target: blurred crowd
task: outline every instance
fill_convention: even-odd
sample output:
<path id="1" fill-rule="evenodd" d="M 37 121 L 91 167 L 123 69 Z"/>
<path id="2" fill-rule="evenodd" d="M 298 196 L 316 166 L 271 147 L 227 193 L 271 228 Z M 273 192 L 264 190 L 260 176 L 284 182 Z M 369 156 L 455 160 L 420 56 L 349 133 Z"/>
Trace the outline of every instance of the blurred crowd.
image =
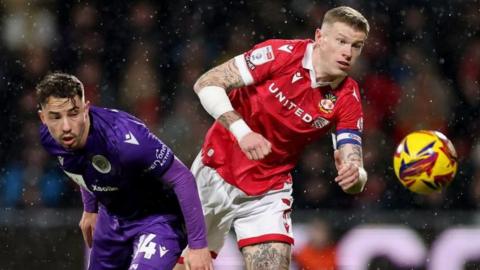
<path id="1" fill-rule="evenodd" d="M 185 164 L 190 165 L 200 148 L 204 135 L 213 120 L 204 112 L 192 89 L 195 80 L 208 69 L 247 50 L 256 43 L 271 38 L 295 39 L 312 38 L 326 9 L 342 4 L 350 5 L 361 11 L 369 20 L 372 28 L 362 57 L 352 74 L 361 86 L 365 115 L 364 158 L 369 180 L 365 192 L 356 196 L 345 195 L 333 181 L 335 174 L 330 137 L 308 147 L 294 172 L 295 208 L 300 209 L 324 208 L 377 210 L 385 209 L 477 209 L 480 205 L 480 129 L 479 125 L 480 95 L 480 3 L 476 1 L 327 1 L 293 0 L 289 1 L 165 1 L 23 1 L 7 0 L 0 3 L 0 64 L 0 124 L 0 207 L 81 207 L 77 187 L 58 170 L 39 144 L 38 133 L 39 123 L 33 86 L 50 71 L 72 72 L 84 83 L 87 97 L 94 105 L 118 108 L 132 113 L 145 121 L 152 130 L 169 145 Z M 398 142 L 408 133 L 418 129 L 434 129 L 444 132 L 453 142 L 459 155 L 459 170 L 453 184 L 444 192 L 426 196 L 416 195 L 406 190 L 395 178 L 392 166 L 393 153 Z"/>

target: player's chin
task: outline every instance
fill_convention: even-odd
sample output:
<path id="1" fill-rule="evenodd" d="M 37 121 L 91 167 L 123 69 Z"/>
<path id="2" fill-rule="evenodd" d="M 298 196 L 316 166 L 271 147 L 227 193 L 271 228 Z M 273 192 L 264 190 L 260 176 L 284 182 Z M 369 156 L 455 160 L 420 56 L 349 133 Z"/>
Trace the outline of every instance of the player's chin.
<path id="1" fill-rule="evenodd" d="M 61 144 L 65 149 L 70 150 L 75 150 L 76 148 L 76 141 L 71 141 L 73 142 L 64 142 Z"/>
<path id="2" fill-rule="evenodd" d="M 70 145 L 62 145 L 65 150 L 74 150 L 74 148 Z"/>
<path id="3" fill-rule="evenodd" d="M 343 77 L 343 76 L 347 76 L 349 71 L 350 71 L 350 66 L 346 67 L 339 67 L 337 72 L 336 76 Z"/>

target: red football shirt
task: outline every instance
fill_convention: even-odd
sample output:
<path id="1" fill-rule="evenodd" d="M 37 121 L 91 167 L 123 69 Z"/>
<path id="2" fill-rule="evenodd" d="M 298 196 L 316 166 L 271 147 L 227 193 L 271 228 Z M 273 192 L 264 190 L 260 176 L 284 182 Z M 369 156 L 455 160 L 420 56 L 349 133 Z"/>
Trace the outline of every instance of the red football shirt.
<path id="1" fill-rule="evenodd" d="M 259 195 L 282 187 L 292 181 L 290 172 L 297 162 L 303 149 L 335 126 L 337 133 L 338 144 L 349 143 L 361 144 L 360 134 L 362 127 L 362 109 L 357 83 L 347 76 L 334 90 L 329 84 L 321 85 L 316 82 L 312 64 L 313 42 L 309 40 L 269 40 L 258 45 L 234 59 L 247 86 L 234 89 L 228 94 L 235 110 L 240 114 L 252 130 L 261 134 L 272 143 L 272 151 L 265 159 L 257 161 L 249 160 L 241 150 L 234 136 L 219 123 L 215 122 L 208 132 L 202 150 L 203 164 L 215 169 L 227 182 L 239 188 L 249 195 Z"/>

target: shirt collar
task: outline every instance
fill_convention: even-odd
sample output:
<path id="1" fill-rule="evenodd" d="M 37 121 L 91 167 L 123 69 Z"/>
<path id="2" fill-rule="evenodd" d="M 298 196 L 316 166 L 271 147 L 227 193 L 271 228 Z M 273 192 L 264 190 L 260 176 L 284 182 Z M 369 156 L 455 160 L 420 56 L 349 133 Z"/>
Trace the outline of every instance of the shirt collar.
<path id="1" fill-rule="evenodd" d="M 313 67 L 313 50 L 314 44 L 310 42 L 307 46 L 302 62 L 302 66 L 306 69 L 310 70 L 309 71 L 311 82 L 311 87 L 314 88 L 329 86 L 333 89 L 334 89 L 343 81 L 345 77 L 341 77 L 333 81 L 329 82 L 317 82 L 316 80 L 316 76 L 315 71 Z"/>

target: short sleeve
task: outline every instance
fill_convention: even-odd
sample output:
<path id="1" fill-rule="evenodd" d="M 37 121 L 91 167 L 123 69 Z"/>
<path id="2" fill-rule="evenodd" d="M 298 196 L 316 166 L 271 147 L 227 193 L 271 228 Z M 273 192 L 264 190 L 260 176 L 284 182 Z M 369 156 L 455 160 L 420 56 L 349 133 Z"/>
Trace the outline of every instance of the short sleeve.
<path id="1" fill-rule="evenodd" d="M 363 130 L 363 113 L 361 101 L 359 92 L 357 87 L 353 87 L 353 89 L 349 91 L 339 99 L 339 102 L 337 110 L 336 133 L 337 143 L 337 147 L 343 144 L 347 143 L 361 145 L 362 143 L 361 137 Z"/>
<path id="2" fill-rule="evenodd" d="M 171 149 L 165 144 L 155 135 L 148 130 L 145 126 L 139 125 L 133 128 L 131 126 L 126 133 L 127 139 L 118 142 L 117 148 L 122 165 L 134 168 L 144 173 L 149 173 L 159 177 L 163 175 L 166 170 L 168 170 L 174 159 L 174 155 Z"/>
<path id="3" fill-rule="evenodd" d="M 291 59 L 291 54 L 294 47 L 293 42 L 288 40 L 268 40 L 254 46 L 253 48 L 235 57 L 235 63 L 246 86 L 247 85 L 252 85 L 263 81 L 269 77 L 280 68 L 285 65 L 285 63 Z M 284 53 L 286 49 L 287 53 Z M 282 54 L 282 49 L 284 50 Z"/>

